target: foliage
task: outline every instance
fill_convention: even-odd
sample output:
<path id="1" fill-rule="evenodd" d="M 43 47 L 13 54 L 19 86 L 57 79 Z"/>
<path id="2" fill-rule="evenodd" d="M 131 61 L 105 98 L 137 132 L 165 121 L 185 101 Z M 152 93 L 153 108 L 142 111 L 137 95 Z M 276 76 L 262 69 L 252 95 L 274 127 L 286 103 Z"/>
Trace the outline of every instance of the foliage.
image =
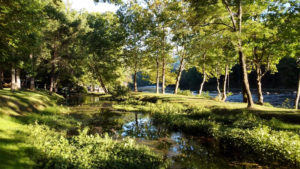
<path id="1" fill-rule="evenodd" d="M 110 94 L 114 97 L 125 97 L 129 96 L 130 92 L 130 89 L 128 87 L 120 85 L 115 85 L 115 86 L 110 88 L 109 90 Z"/>
<path id="2" fill-rule="evenodd" d="M 189 90 L 178 90 L 178 93 L 176 94 L 188 96 L 192 96 L 194 94 Z"/>
<path id="3" fill-rule="evenodd" d="M 205 91 L 207 92 L 202 92 L 202 93 L 200 97 L 208 98 L 212 98 L 211 97 L 209 93 L 209 91 Z"/>
<path id="4" fill-rule="evenodd" d="M 86 168 L 84 169 L 93 168 L 165 168 L 166 165 L 161 157 L 153 153 L 147 148 L 143 146 L 137 146 L 133 140 L 127 139 L 120 141 L 114 141 L 106 135 L 103 138 L 98 135 L 87 135 L 88 129 L 84 129 L 78 136 L 74 136 L 69 139 L 65 138 L 66 133 L 58 133 L 48 127 L 40 125 L 32 125 L 28 127 L 32 132 L 29 137 L 35 138 L 32 142 L 33 146 L 35 147 L 33 157 L 39 164 L 37 167 L 42 168 Z"/>
<path id="5" fill-rule="evenodd" d="M 274 118 L 270 120 L 261 118 L 259 114 L 246 112 L 242 113 L 237 113 L 229 109 L 220 109 L 206 108 L 203 106 L 198 106 L 194 105 L 184 106 L 180 103 L 172 103 L 160 102 L 152 103 L 140 101 L 133 101 L 139 105 L 143 105 L 144 109 L 149 108 L 155 123 L 165 126 L 170 129 L 183 131 L 190 134 L 204 136 L 212 136 L 221 142 L 221 146 L 225 149 L 234 147 L 247 154 L 251 154 L 256 156 L 255 160 L 268 164 L 274 161 L 278 161 L 282 165 L 289 165 L 293 167 L 300 165 L 300 158 L 299 153 L 300 149 L 299 144 L 300 140 L 299 135 L 299 125 L 286 123 Z M 132 104 L 132 102 L 123 103 L 128 106 Z"/>
<path id="6" fill-rule="evenodd" d="M 231 117 L 227 115 L 218 115 L 212 113 L 206 109 L 200 108 L 176 109 L 177 105 L 164 104 L 152 108 L 151 110 L 154 114 L 154 118 L 158 123 L 162 123 L 171 128 L 184 131 L 190 133 L 199 135 L 212 136 L 222 141 L 225 145 L 233 145 L 247 152 L 253 152 L 263 158 L 263 161 L 271 160 L 298 166 L 300 165 L 300 153 L 299 155 L 300 147 L 300 138 L 297 133 L 288 131 L 276 131 L 270 127 L 275 127 L 274 123 L 274 119 L 271 120 L 273 125 L 267 126 L 271 123 L 261 119 L 255 115 L 246 113 Z"/>
<path id="7" fill-rule="evenodd" d="M 286 98 L 283 102 L 281 106 L 281 107 L 286 108 L 292 108 L 291 104 L 291 100 L 288 98 Z"/>

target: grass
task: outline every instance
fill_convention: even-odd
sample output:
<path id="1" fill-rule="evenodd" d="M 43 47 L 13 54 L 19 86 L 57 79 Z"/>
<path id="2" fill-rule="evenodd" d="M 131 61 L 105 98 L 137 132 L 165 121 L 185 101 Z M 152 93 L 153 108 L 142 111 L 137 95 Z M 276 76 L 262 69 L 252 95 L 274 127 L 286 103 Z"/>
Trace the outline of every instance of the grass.
<path id="1" fill-rule="evenodd" d="M 26 144 L 25 141 L 26 137 L 24 133 L 28 132 L 28 131 L 24 125 L 20 124 L 17 122 L 12 118 L 8 116 L 1 116 L 0 119 L 0 168 L 11 169 L 23 169 L 32 168 L 35 163 L 30 158 L 27 153 L 27 151 L 30 147 L 30 145 Z"/>
<path id="2" fill-rule="evenodd" d="M 13 92 L 9 90 L 0 90 L 0 114 L 12 115 L 17 116 L 23 115 L 34 112 L 40 112 L 40 111 L 50 107 L 57 106 L 56 102 L 59 102 L 63 100 L 62 96 L 56 94 L 50 95 L 48 93 L 41 91 L 32 92 L 30 91 L 15 91 Z"/>
<path id="3" fill-rule="evenodd" d="M 28 91 L 22 91 L 12 92 L 8 90 L 0 90 L 0 168 L 121 168 L 127 167 L 134 168 L 166 168 L 169 164 L 159 155 L 154 154 L 151 150 L 144 146 L 139 146 L 131 139 L 117 141 L 105 135 L 90 135 L 91 131 L 99 129 L 95 127 L 90 129 L 85 127 L 106 125 L 107 122 L 98 118 L 98 114 L 109 116 L 124 112 L 150 112 L 155 122 L 162 124 L 173 130 L 180 130 L 188 134 L 213 137 L 219 141 L 224 151 L 239 150 L 246 156 L 251 156 L 256 161 L 273 165 L 272 161 L 277 161 L 281 164 L 296 167 L 300 167 L 300 112 L 292 109 L 288 109 L 257 105 L 251 110 L 246 109 L 246 103 L 224 103 L 203 96 L 167 95 L 159 95 L 148 93 L 131 93 L 131 96 L 124 100 L 116 102 L 111 102 L 114 98 L 106 95 L 99 95 L 100 99 L 106 100 L 110 102 L 100 105 L 94 104 L 68 108 L 57 104 L 62 101 L 62 97 L 58 95 L 50 95 L 46 92 L 38 91 L 34 92 Z M 112 123 L 122 123 L 113 119 Z"/>
<path id="4" fill-rule="evenodd" d="M 35 164 L 28 153 L 28 150 L 33 147 L 25 141 L 28 140 L 28 134 L 30 131 L 25 123 L 21 123 L 19 119 L 26 117 L 26 115 L 35 116 L 37 115 L 32 112 L 36 113 L 41 112 L 59 111 L 66 110 L 56 105 L 56 102 L 62 99 L 62 97 L 55 94 L 51 96 L 44 92 L 39 91 L 35 92 L 25 91 L 18 91 L 12 92 L 9 90 L 0 90 L 0 156 L 0 168 L 6 168 L 4 169 L 15 168 L 33 168 Z"/>
<path id="5" fill-rule="evenodd" d="M 300 140 L 299 136 L 300 132 L 300 112 L 292 109 L 277 108 L 269 106 L 261 106 L 257 105 L 251 110 L 245 108 L 247 104 L 241 103 L 229 103 L 219 102 L 214 100 L 201 97 L 189 96 L 167 95 L 161 95 L 138 93 L 133 94 L 134 100 L 129 100 L 124 102 L 121 107 L 126 109 L 133 109 L 136 111 L 141 111 L 146 110 L 150 112 L 156 123 L 163 124 L 167 127 L 173 130 L 180 130 L 188 134 L 213 137 L 221 142 L 223 149 L 231 150 L 236 149 L 248 156 L 252 156 L 254 160 L 271 166 L 275 162 L 292 167 L 300 167 Z"/>
<path id="6" fill-rule="evenodd" d="M 155 154 L 148 148 L 144 146 L 140 146 L 131 139 L 119 140 L 114 140 L 108 136 L 95 134 L 90 135 L 90 129 L 85 127 L 95 123 L 102 123 L 94 119 L 94 114 L 85 112 L 81 113 L 72 113 L 73 109 L 78 112 L 84 107 L 69 108 L 57 105 L 63 98 L 58 95 L 50 95 L 46 92 L 38 91 L 34 92 L 28 91 L 20 91 L 12 92 L 8 90 L 0 90 L 0 159 L 0 168 L 59 168 L 141 168 L 166 168 L 168 163 L 162 156 Z M 93 105 L 87 108 L 101 110 L 101 108 Z"/>

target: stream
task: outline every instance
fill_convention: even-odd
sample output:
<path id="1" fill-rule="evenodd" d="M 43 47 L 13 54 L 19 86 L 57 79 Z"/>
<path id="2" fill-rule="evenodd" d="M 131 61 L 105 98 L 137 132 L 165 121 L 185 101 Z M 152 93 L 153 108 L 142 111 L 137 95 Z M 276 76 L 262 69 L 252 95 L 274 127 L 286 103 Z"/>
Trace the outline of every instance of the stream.
<path id="1" fill-rule="evenodd" d="M 252 162 L 251 158 L 246 157 L 233 150 L 229 150 L 230 153 L 226 152 L 221 148 L 219 143 L 214 138 L 187 135 L 179 131 L 171 131 L 159 124 L 155 124 L 149 114 L 140 112 L 127 112 L 114 110 L 111 105 L 117 102 L 101 100 L 96 96 L 82 96 L 80 97 L 72 97 L 67 100 L 67 104 L 72 107 L 74 117 L 75 116 L 84 118 L 87 114 L 91 115 L 85 123 L 90 127 L 92 133 L 107 133 L 112 137 L 116 139 L 121 139 L 128 137 L 135 139 L 138 144 L 145 145 L 151 148 L 155 152 L 164 156 L 164 158 L 170 160 L 171 164 L 170 168 L 179 169 L 208 169 L 247 168 L 261 168 L 263 167 L 256 163 Z M 268 168 L 264 165 L 263 168 Z"/>

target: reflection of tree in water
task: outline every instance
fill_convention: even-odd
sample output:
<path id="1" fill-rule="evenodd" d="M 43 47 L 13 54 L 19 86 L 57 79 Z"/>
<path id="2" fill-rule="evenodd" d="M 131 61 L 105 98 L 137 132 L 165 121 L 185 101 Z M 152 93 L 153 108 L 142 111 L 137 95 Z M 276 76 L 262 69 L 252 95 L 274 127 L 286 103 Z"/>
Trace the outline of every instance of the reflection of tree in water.
<path id="1" fill-rule="evenodd" d="M 158 139 L 158 138 L 166 135 L 167 134 L 167 130 L 160 127 L 155 127 L 152 123 L 151 119 L 147 115 L 139 113 L 134 113 L 134 119 L 123 125 L 122 137 L 123 136 L 130 136 L 138 138 L 142 138 L 154 140 L 152 139 Z"/>
<path id="2" fill-rule="evenodd" d="M 214 145 L 209 145 L 207 143 L 200 142 L 192 139 L 188 139 L 184 137 L 180 137 L 179 139 L 176 139 L 176 144 L 175 144 L 171 147 L 171 151 L 176 151 L 178 155 L 177 155 L 172 158 L 174 161 L 173 166 L 176 168 L 182 168 L 201 169 L 205 169 L 212 168 L 210 169 L 221 168 L 236 168 L 234 167 L 229 165 L 229 164 L 222 156 L 219 152 L 220 151 L 216 150 Z"/>

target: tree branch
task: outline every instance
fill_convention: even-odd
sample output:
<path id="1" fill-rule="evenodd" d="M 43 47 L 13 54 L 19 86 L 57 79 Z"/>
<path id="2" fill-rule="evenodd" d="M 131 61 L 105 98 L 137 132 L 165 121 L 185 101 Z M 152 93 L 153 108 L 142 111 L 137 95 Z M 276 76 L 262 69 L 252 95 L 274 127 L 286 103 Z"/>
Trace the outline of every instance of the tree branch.
<path id="1" fill-rule="evenodd" d="M 236 19 L 235 21 L 233 13 L 228 4 L 227 0 L 222 0 L 225 5 L 226 8 L 230 15 L 231 20 L 233 25 L 232 27 L 234 31 L 237 31 L 236 23 Z"/>

